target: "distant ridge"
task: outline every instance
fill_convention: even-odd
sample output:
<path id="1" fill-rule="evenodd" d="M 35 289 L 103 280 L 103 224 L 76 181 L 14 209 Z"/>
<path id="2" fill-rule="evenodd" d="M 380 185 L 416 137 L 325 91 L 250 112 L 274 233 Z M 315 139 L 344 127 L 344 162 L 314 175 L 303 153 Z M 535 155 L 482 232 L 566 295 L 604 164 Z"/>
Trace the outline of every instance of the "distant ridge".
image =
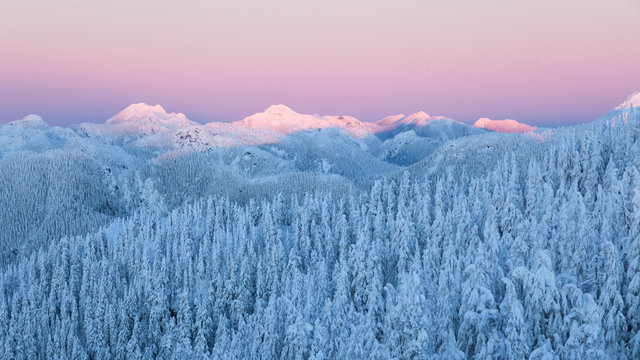
<path id="1" fill-rule="evenodd" d="M 478 128 L 482 128 L 490 130 L 497 132 L 506 133 L 516 133 L 531 132 L 537 130 L 537 127 L 522 123 L 516 121 L 512 119 L 497 120 L 493 120 L 485 117 L 479 119 L 475 122 L 473 126 Z"/>
<path id="2" fill-rule="evenodd" d="M 537 131 L 537 127 L 510 119 L 496 120 L 485 117 L 479 118 L 472 126 L 447 117 L 431 115 L 423 110 L 407 115 L 403 114 L 391 115 L 374 122 L 365 122 L 349 115 L 332 115 L 302 114 L 283 104 L 271 105 L 263 111 L 233 122 L 219 122 L 215 121 L 203 124 L 192 121 L 185 114 L 177 112 L 168 112 L 160 105 L 152 105 L 142 102 L 129 105 L 103 123 L 82 123 L 67 127 L 49 126 L 39 115 L 29 115 L 21 119 L 10 122 L 5 131 L 10 131 L 50 129 L 49 133 L 64 139 L 68 136 L 67 132 L 78 132 L 84 136 L 95 137 L 127 136 L 124 141 L 140 146 L 153 146 L 166 149 L 191 149 L 196 150 L 214 147 L 226 147 L 242 145 L 257 145 L 275 143 L 294 133 L 334 128 L 343 132 L 353 138 L 362 139 L 372 135 L 385 143 L 381 150 L 390 157 L 406 159 L 401 161 L 411 161 L 415 156 L 406 154 L 406 149 L 416 142 L 424 142 L 420 138 L 437 139 L 441 141 L 471 134 L 477 129 L 503 133 L 521 133 Z M 640 91 L 636 91 L 612 110 L 623 111 L 622 118 L 624 122 L 626 109 L 640 107 Z M 392 141 L 386 142 L 399 134 L 405 134 Z"/>

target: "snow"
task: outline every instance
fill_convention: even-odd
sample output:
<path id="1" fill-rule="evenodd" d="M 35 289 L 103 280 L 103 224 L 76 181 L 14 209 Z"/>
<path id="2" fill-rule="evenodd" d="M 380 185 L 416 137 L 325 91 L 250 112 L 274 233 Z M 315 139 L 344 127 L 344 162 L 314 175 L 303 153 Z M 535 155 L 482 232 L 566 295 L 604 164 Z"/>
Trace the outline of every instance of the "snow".
<path id="1" fill-rule="evenodd" d="M 629 96 L 625 101 L 616 107 L 616 109 L 624 109 L 632 107 L 640 107 L 640 91 L 637 91 Z"/>
<path id="2" fill-rule="evenodd" d="M 496 132 L 507 133 L 516 133 L 531 132 L 537 130 L 537 127 L 522 123 L 516 121 L 512 119 L 497 120 L 493 120 L 485 117 L 477 119 L 473 126 L 475 127 L 488 129 Z"/>
<path id="3" fill-rule="evenodd" d="M 0 154 L 13 151 L 25 150 L 40 151 L 57 148 L 64 146 L 71 138 L 76 137 L 76 133 L 72 129 L 63 127 L 50 126 L 45 122 L 41 116 L 32 114 L 6 124 L 0 124 Z"/>
<path id="4" fill-rule="evenodd" d="M 325 116 L 305 114 L 301 114 L 284 105 L 272 105 L 263 112 L 252 115 L 240 121 L 232 123 L 233 127 L 257 130 L 256 135 L 259 132 L 265 133 L 269 139 L 265 142 L 271 141 L 273 136 L 277 134 L 282 135 L 287 135 L 295 132 L 302 131 L 335 127 L 343 130 L 354 137 L 362 137 L 370 134 L 371 126 L 363 123 L 354 117 L 348 116 Z"/>
<path id="5" fill-rule="evenodd" d="M 376 124 L 382 129 L 384 129 L 395 124 L 402 119 L 406 117 L 404 114 L 396 114 L 398 115 L 393 115 L 389 116 L 377 121 Z"/>
<path id="6" fill-rule="evenodd" d="M 435 121 L 445 120 L 456 121 L 447 117 L 441 116 L 432 116 L 427 113 L 423 111 L 418 111 L 418 112 L 408 115 L 401 114 L 389 116 L 382 119 L 376 122 L 379 128 L 377 132 L 387 131 L 392 130 L 397 127 L 401 125 L 409 125 L 424 126 Z"/>
<path id="7" fill-rule="evenodd" d="M 16 128 L 21 127 L 48 127 L 41 116 L 35 114 L 31 114 L 26 116 L 21 119 L 11 122 L 8 125 Z"/>
<path id="8" fill-rule="evenodd" d="M 133 137 L 131 142 L 137 146 L 167 149 L 200 151 L 213 147 L 227 147 L 245 145 L 257 145 L 277 143 L 286 137 L 298 132 L 335 128 L 356 139 L 363 139 L 375 135 L 385 140 L 416 127 L 417 136 L 444 139 L 455 138 L 469 133 L 468 125 L 444 116 L 433 116 L 423 111 L 406 115 L 402 114 L 386 117 L 376 122 L 364 122 L 352 116 L 344 115 L 324 115 L 299 113 L 284 104 L 271 105 L 263 111 L 233 122 L 209 122 L 203 125 L 190 120 L 182 113 L 169 113 L 160 105 L 139 103 L 130 105 L 109 119 L 103 124 L 80 123 L 75 129 L 87 136 L 98 137 L 127 135 Z M 510 119 L 502 122 L 501 129 L 508 125 L 514 129 Z M 518 129 L 527 125 L 521 124 Z"/>
<path id="9" fill-rule="evenodd" d="M 282 104 L 277 104 L 279 105 L 272 105 L 265 110 L 264 113 L 272 114 L 276 115 L 289 114 L 296 114 L 292 109 L 287 106 Z"/>
<path id="10" fill-rule="evenodd" d="M 197 123 L 190 120 L 182 113 L 167 113 L 163 107 L 159 105 L 152 106 L 144 103 L 138 103 L 129 106 L 117 114 L 106 121 L 106 129 L 119 133 L 132 134 L 145 134 L 168 131 L 173 131 L 191 126 L 199 125 Z"/>
<path id="11" fill-rule="evenodd" d="M 385 118 L 373 127 L 350 116 L 301 115 L 283 105 L 272 106 L 245 123 L 186 123 L 158 106 L 136 104 L 111 122 L 67 128 L 48 126 L 35 115 L 0 126 L 0 340 L 3 358 L 248 358 L 539 359 L 640 358 L 640 216 L 640 174 L 637 169 L 640 108 L 610 112 L 608 120 L 624 113 L 627 120 L 610 127 L 599 121 L 516 137 L 421 113 Z M 126 134 L 109 132 L 116 124 L 162 125 L 161 132 Z M 392 129 L 373 134 L 376 125 Z"/>
<path id="12" fill-rule="evenodd" d="M 169 113 L 160 105 L 138 103 L 130 105 L 110 118 L 104 124 L 84 123 L 65 128 L 54 127 L 49 129 L 39 116 L 34 115 L 12 122 L 12 127 L 42 129 L 29 136 L 31 140 L 20 138 L 0 139 L 7 147 L 16 148 L 34 146 L 36 139 L 41 138 L 39 148 L 50 148 L 63 145 L 66 140 L 58 141 L 55 146 L 51 142 L 51 134 L 61 131 L 66 133 L 61 138 L 76 137 L 86 138 L 102 142 L 121 141 L 140 148 L 152 148 L 164 151 L 179 151 L 183 153 L 193 151 L 201 151 L 211 148 L 220 148 L 247 145 L 258 145 L 279 143 L 284 139 L 297 133 L 327 129 L 337 129 L 355 140 L 366 140 L 357 142 L 359 147 L 383 150 L 380 141 L 391 140 L 395 136 L 416 128 L 413 137 L 409 135 L 399 137 L 397 141 L 386 143 L 384 152 L 395 159 L 403 158 L 402 163 L 413 162 L 423 158 L 441 142 L 469 134 L 469 126 L 441 116 L 432 116 L 423 111 L 406 116 L 398 115 L 388 117 L 377 122 L 364 122 L 352 116 L 340 115 L 300 114 L 284 104 L 273 105 L 261 112 L 234 122 L 210 122 L 204 125 L 191 121 L 183 113 Z M 333 133 L 329 132 L 322 135 L 329 138 Z M 389 160 L 384 154 L 377 154 Z"/>

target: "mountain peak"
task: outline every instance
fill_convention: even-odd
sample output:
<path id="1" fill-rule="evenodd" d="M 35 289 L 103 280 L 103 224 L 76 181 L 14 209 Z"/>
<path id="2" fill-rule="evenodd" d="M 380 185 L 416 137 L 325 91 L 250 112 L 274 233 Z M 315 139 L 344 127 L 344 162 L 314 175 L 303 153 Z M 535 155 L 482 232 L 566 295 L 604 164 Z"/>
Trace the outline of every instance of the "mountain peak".
<path id="1" fill-rule="evenodd" d="M 506 133 L 514 133 L 531 132 L 537 130 L 537 127 L 522 123 L 516 121 L 512 119 L 497 120 L 493 120 L 485 117 L 477 119 L 473 126 L 479 128 L 483 128 L 497 132 Z"/>
<path id="2" fill-rule="evenodd" d="M 631 107 L 631 106 L 636 107 L 640 107 L 640 91 L 636 91 L 636 92 L 632 94 L 622 103 L 618 106 L 617 105 L 616 109 L 623 109 Z"/>
<path id="3" fill-rule="evenodd" d="M 409 118 L 413 118 L 411 119 L 418 118 L 430 118 L 431 116 L 425 112 L 423 111 L 419 111 L 415 113 L 407 116 Z"/>
<path id="4" fill-rule="evenodd" d="M 231 124 L 232 127 L 247 129 L 251 129 L 255 134 L 262 133 L 257 137 L 264 136 L 271 138 L 278 138 L 295 132 L 331 128 L 338 128 L 355 137 L 362 137 L 370 133 L 371 128 L 376 126 L 373 124 L 364 124 L 357 119 L 351 116 L 338 116 L 311 114 L 304 114 L 298 113 L 285 105 L 280 104 L 278 105 L 272 105 L 263 112 L 254 114 Z"/>
<path id="5" fill-rule="evenodd" d="M 106 122 L 111 123 L 126 121 L 134 119 L 150 118 L 157 117 L 161 117 L 165 118 L 169 115 L 162 106 L 158 105 L 153 106 L 145 103 L 138 103 L 134 104 L 131 104 L 114 116 Z"/>
<path id="6" fill-rule="evenodd" d="M 297 113 L 287 106 L 282 104 L 278 104 L 276 105 L 272 105 L 265 110 L 264 112 L 270 114 L 276 115 L 283 114 L 288 114 Z"/>
<path id="7" fill-rule="evenodd" d="M 165 109 L 160 105 L 159 104 L 153 105 L 148 104 L 144 103 L 135 103 L 137 104 L 132 104 L 128 106 L 125 110 L 134 111 L 153 111 L 162 113 L 166 113 Z"/>
<path id="8" fill-rule="evenodd" d="M 163 107 L 159 105 L 149 105 L 145 103 L 138 103 L 130 105 L 109 119 L 107 120 L 107 124 L 112 126 L 114 130 L 121 132 L 132 133 L 152 133 L 179 129 L 197 124 L 189 120 L 183 113 L 167 113 Z"/>

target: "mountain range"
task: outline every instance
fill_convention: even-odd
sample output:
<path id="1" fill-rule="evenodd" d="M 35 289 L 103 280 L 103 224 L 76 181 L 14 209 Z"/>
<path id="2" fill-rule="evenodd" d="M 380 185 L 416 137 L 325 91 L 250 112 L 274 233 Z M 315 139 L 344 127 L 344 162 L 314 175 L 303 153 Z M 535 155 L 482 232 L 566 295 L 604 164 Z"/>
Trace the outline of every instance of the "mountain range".
<path id="1" fill-rule="evenodd" d="M 331 137 L 346 136 L 375 157 L 384 161 L 404 166 L 412 164 L 426 157 L 446 141 L 466 136 L 493 132 L 506 133 L 528 133 L 537 132 L 538 128 L 512 119 L 494 120 L 484 117 L 479 119 L 471 126 L 445 116 L 434 116 L 422 111 L 407 115 L 401 114 L 389 116 L 374 122 L 365 122 L 351 116 L 333 115 L 301 114 L 284 105 L 272 105 L 264 111 L 233 122 L 211 122 L 203 124 L 191 120 L 183 113 L 167 112 L 162 106 L 137 103 L 127 107 L 102 123 L 83 123 L 66 127 L 48 126 L 40 116 L 32 115 L 0 126 L 0 152 L 15 150 L 43 150 L 57 148 L 70 144 L 92 142 L 118 144 L 149 149 L 170 156 L 176 152 L 201 151 L 212 148 L 224 148 L 240 146 L 260 146 L 279 143 L 288 137 L 311 131 L 320 132 Z M 640 92 L 636 92 L 611 111 L 619 111 L 640 104 Z"/>
<path id="2" fill-rule="evenodd" d="M 422 111 L 408 115 L 401 114 L 389 116 L 375 122 L 364 122 L 352 116 L 334 115 L 301 114 L 282 104 L 269 106 L 264 112 L 251 115 L 241 120 L 229 123 L 223 122 L 212 122 L 202 125 L 191 121 L 183 113 L 167 113 L 162 106 L 139 103 L 129 106 L 111 118 L 107 120 L 103 127 L 109 132 L 124 134 L 132 134 L 145 135 L 166 132 L 176 132 L 194 127 L 222 140 L 218 145 L 238 143 L 255 145 L 262 143 L 274 142 L 291 133 L 302 131 L 331 128 L 338 128 L 355 138 L 361 138 L 374 134 L 391 131 L 400 127 L 415 126 L 427 126 L 435 121 L 463 123 L 444 116 L 432 116 Z M 537 128 L 511 120 L 490 120 L 494 126 L 486 125 L 486 118 L 482 118 L 474 126 L 480 128 L 485 128 L 498 132 L 522 132 L 533 131 Z"/>
<path id="3" fill-rule="evenodd" d="M 122 136 L 139 145 L 172 149 L 186 149 L 200 150 L 212 147 L 225 147 L 241 145 L 257 145 L 277 142 L 289 135 L 302 131 L 336 128 L 356 139 L 360 139 L 370 136 L 377 136 L 385 140 L 398 134 L 413 129 L 424 133 L 426 128 L 443 127 L 465 129 L 468 125 L 444 116 L 432 116 L 422 111 L 408 115 L 401 114 L 389 116 L 375 122 L 363 122 L 352 116 L 334 115 L 301 114 L 284 105 L 272 105 L 263 112 L 251 115 L 241 120 L 232 122 L 210 122 L 202 125 L 189 119 L 182 113 L 167 112 L 162 106 L 137 103 L 127 107 L 101 124 L 91 123 L 83 123 L 69 127 L 85 135 L 94 137 L 109 136 Z M 525 132 L 537 130 L 534 127 L 511 120 L 491 120 L 488 126 L 484 117 L 473 126 L 499 132 Z M 47 126 L 39 115 L 29 115 L 23 119 L 12 122 L 10 126 L 21 127 Z"/>

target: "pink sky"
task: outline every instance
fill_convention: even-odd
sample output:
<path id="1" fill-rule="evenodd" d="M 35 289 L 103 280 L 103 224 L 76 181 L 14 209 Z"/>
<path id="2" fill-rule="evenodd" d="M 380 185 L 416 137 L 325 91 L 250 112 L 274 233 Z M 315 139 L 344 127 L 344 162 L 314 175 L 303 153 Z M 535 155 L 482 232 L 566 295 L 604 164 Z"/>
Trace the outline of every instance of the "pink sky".
<path id="1" fill-rule="evenodd" d="M 236 120 L 281 102 L 302 113 L 345 114 L 372 121 L 391 114 L 424 111 L 436 115 L 446 115 L 472 124 L 478 117 L 509 118 L 544 126 L 589 121 L 607 112 L 640 87 L 640 21 L 640 1 L 634 0 L 522 0 L 459 1 L 455 0 L 336 1 L 235 1 L 224 4 L 215 1 L 119 0 L 98 3 L 76 0 L 0 1 L 0 124 L 33 113 L 41 114 L 51 124 L 66 124 L 84 121 L 103 121 L 132 102 L 161 103 L 167 110 L 183 112 L 195 121 Z"/>

